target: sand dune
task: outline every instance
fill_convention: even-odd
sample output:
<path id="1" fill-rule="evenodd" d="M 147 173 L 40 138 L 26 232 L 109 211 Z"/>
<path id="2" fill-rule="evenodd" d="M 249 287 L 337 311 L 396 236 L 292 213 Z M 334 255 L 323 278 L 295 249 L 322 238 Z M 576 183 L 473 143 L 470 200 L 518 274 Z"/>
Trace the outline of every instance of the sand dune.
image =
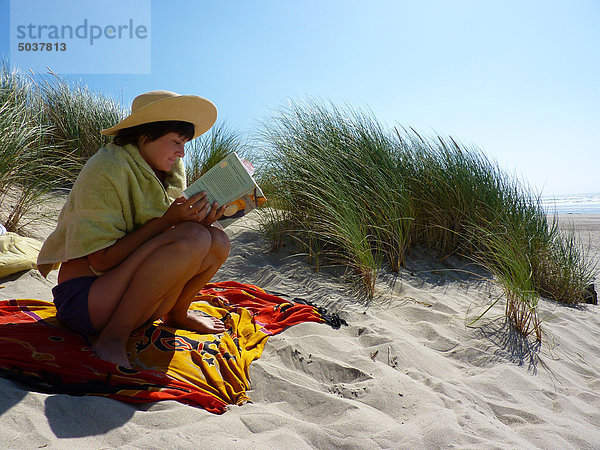
<path id="1" fill-rule="evenodd" d="M 251 365 L 251 404 L 232 406 L 221 417 L 173 401 L 134 406 L 99 397 L 76 397 L 32 392 L 5 379 L 0 379 L 0 445 L 9 448 L 161 447 L 178 448 L 432 448 L 449 446 L 499 448 L 598 448 L 600 444 L 600 353 L 598 349 L 600 318 L 598 306 L 567 307 L 545 300 L 539 303 L 545 334 L 541 347 L 521 339 L 504 324 L 502 299 L 486 318 L 467 328 L 468 320 L 500 292 L 476 276 L 447 270 L 465 263 L 454 259 L 440 263 L 425 252 L 416 251 L 399 277 L 381 277 L 375 301 L 369 307 L 357 304 L 335 270 L 317 272 L 287 252 L 269 253 L 267 243 L 253 230 L 251 217 L 229 228 L 233 244 L 231 256 L 215 280 L 235 280 L 255 284 L 289 298 L 300 297 L 323 305 L 344 317 L 349 325 L 336 330 L 321 324 L 308 323 L 295 326 L 270 339 L 261 359 Z M 56 273 L 46 280 L 32 271 L 3 280 L 0 298 L 36 298 L 49 300 Z M 600 255 L 600 216 L 571 216 L 561 219 L 563 224 L 573 223 L 591 243 L 591 258 Z"/>

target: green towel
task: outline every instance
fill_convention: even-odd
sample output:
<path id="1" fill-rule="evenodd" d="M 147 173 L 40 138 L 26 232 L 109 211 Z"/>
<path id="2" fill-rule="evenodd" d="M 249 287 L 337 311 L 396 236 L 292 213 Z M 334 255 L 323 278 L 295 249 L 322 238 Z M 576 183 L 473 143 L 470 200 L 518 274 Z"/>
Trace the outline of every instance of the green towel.
<path id="1" fill-rule="evenodd" d="M 44 243 L 37 261 L 38 269 L 45 276 L 63 262 L 85 256 L 114 244 L 118 239 L 131 232 L 153 218 L 162 216 L 174 199 L 180 196 L 185 187 L 185 172 L 182 160 L 178 157 L 172 170 L 167 175 L 164 187 L 151 168 L 141 156 L 137 148 L 131 144 L 121 147 L 109 144 L 89 159 L 82 169 L 59 215 L 57 227 Z"/>

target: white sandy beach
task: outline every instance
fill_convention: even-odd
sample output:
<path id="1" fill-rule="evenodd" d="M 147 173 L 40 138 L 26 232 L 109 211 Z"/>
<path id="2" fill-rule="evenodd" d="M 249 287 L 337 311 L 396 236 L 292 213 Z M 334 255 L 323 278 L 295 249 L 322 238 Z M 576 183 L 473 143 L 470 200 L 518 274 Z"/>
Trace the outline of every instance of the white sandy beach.
<path id="1" fill-rule="evenodd" d="M 246 218 L 228 229 L 233 244 L 231 256 L 216 277 L 216 281 L 235 280 L 256 285 L 290 298 L 301 297 L 338 312 L 350 325 L 337 330 L 322 324 L 308 323 L 295 326 L 269 339 L 262 357 L 250 367 L 252 403 L 232 407 L 222 416 L 172 401 L 136 406 L 101 397 L 76 397 L 32 392 L 0 377 L 0 448 L 334 448 L 437 448 L 450 446 L 476 448 L 600 448 L 600 309 L 591 305 L 569 307 L 542 299 L 540 307 L 545 335 L 541 346 L 531 345 L 509 331 L 503 320 L 503 299 L 485 318 L 469 328 L 466 322 L 499 292 L 476 277 L 446 270 L 458 260 L 439 262 L 424 252 L 415 252 L 393 286 L 391 277 L 378 283 L 378 296 L 368 308 L 351 302 L 350 288 L 333 275 L 312 270 L 301 258 L 288 257 L 286 252 L 269 253 L 268 245 L 252 227 L 252 219 Z M 29 271 L 1 280 L 0 298 L 50 299 L 56 271 L 45 281 L 36 271 Z M 571 216 L 561 217 L 561 224 L 573 223 L 585 243 L 590 242 L 590 258 L 600 256 L 600 216 Z"/>

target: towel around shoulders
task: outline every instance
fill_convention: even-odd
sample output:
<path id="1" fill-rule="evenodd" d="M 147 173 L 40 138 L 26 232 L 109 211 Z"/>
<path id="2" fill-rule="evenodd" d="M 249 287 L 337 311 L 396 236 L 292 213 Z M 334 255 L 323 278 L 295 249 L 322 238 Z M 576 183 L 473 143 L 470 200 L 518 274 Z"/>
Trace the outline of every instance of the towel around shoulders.
<path id="1" fill-rule="evenodd" d="M 151 168 L 142 157 L 134 145 L 129 144 L 122 147 L 112 144 L 108 144 L 89 159 L 82 169 L 59 215 L 56 229 L 46 240 L 38 256 L 37 267 L 45 277 L 51 269 L 56 269 L 63 262 L 85 256 L 114 244 L 118 239 L 131 232 L 153 218 L 161 216 L 186 187 L 183 162 L 178 157 L 172 170 L 167 175 L 164 186 Z"/>

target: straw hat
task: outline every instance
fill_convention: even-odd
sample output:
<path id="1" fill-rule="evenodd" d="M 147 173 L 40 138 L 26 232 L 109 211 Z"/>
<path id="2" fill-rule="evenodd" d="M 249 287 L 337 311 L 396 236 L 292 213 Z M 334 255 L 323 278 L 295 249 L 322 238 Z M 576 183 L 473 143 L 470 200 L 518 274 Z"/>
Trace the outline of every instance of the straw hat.
<path id="1" fill-rule="evenodd" d="M 207 99 L 193 95 L 181 95 L 170 91 L 158 90 L 141 94 L 134 99 L 132 105 L 132 113 L 112 128 L 101 130 L 102 135 L 116 135 L 119 130 L 155 121 L 184 121 L 194 124 L 194 139 L 211 128 L 216 121 L 217 113 L 215 105 Z"/>

